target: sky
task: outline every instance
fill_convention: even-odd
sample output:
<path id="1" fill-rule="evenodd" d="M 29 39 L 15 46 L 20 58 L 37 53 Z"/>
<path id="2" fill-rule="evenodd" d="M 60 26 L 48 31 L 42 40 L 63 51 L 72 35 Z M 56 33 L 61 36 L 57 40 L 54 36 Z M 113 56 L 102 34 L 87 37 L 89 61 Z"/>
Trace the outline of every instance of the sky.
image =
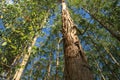
<path id="1" fill-rule="evenodd" d="M 50 31 L 52 29 L 48 28 L 46 28 L 42 29 L 42 30 L 46 35 L 42 37 L 39 37 L 37 40 L 36 44 L 34 45 L 39 46 L 41 45 L 38 43 L 43 42 L 44 42 L 47 37 L 48 35 L 49 37 Z M 52 25 L 54 23 L 53 18 L 55 18 L 55 16 L 51 16 L 50 19 L 49 24 Z M 4 29 L 4 26 L 2 20 L 0 18 L 0 29 Z M 82 10 L 81 12 L 81 10 L 77 10 L 79 11 L 75 13 L 78 14 L 83 14 L 86 13 Z M 81 17 L 88 18 L 91 16 L 89 14 L 84 14 L 86 15 Z M 7 3 L 12 4 L 13 4 L 13 1 L 11 0 L 7 0 Z M 82 44 L 85 48 L 86 47 L 86 50 L 89 46 L 88 47 L 86 46 L 85 45 L 84 41 Z M 39 56 L 36 57 L 32 60 L 35 61 L 39 60 L 37 57 Z M 32 65 L 28 65 L 28 68 L 32 67 L 30 66 Z"/>
<path id="2" fill-rule="evenodd" d="M 6 0 L 6 3 L 9 4 L 13 4 L 13 0 Z"/>
<path id="3" fill-rule="evenodd" d="M 0 20 L 0 29 L 3 29 L 4 27 L 4 26 L 1 18 Z"/>

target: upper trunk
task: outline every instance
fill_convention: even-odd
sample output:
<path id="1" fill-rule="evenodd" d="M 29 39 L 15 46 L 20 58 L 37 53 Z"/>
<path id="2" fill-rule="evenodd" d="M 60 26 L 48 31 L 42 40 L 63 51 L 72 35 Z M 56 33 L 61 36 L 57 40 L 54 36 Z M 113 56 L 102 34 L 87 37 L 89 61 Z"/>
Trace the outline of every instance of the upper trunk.
<path id="1" fill-rule="evenodd" d="M 65 2 L 62 0 L 62 20 L 63 26 L 62 24 L 62 29 L 64 44 L 64 49 L 65 65 L 65 80 L 93 80 L 93 77 L 88 64 L 84 53 L 80 44 L 80 41 L 76 33 L 77 33 L 76 26 L 71 18 L 67 8 Z"/>

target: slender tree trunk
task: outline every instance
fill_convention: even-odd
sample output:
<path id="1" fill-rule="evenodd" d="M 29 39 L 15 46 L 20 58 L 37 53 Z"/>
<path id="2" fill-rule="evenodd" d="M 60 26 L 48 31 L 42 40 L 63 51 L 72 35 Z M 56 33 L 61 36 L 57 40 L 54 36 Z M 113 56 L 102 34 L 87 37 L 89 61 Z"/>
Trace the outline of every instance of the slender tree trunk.
<path id="1" fill-rule="evenodd" d="M 76 26 L 71 18 L 65 3 L 64 0 L 62 0 L 62 23 L 63 23 L 62 27 L 63 39 L 64 45 L 64 49 L 65 65 L 65 69 L 64 67 L 65 72 L 64 77 L 65 75 L 65 80 L 93 80 L 93 76 L 90 70 L 89 65 L 88 66 L 87 60 L 80 44 L 80 41 L 77 35 L 77 33 Z"/>
<path id="2" fill-rule="evenodd" d="M 90 37 L 89 39 L 92 42 L 95 48 L 97 51 L 100 52 L 99 48 L 96 43 Z M 105 58 L 105 56 L 101 56 L 102 59 L 105 65 L 105 66 L 109 66 L 109 64 L 106 58 Z M 114 70 L 111 69 L 110 70 L 112 74 L 110 74 L 114 76 L 115 80 L 119 79 L 118 75 L 115 74 Z M 101 76 L 103 78 L 103 80 L 105 80 L 105 78 L 104 75 L 102 74 L 102 72 L 100 73 L 101 74 Z M 93 58 L 95 63 L 96 62 L 97 63 L 96 60 L 95 60 L 93 55 L 91 55 Z M 99 72 L 100 72 L 100 69 L 98 68 Z M 90 36 L 89 33 L 88 36 Z M 117 64 L 119 66 L 119 64 Z M 106 51 L 107 52 L 107 51 Z M 98 66 L 97 66 L 98 67 Z"/>
<path id="3" fill-rule="evenodd" d="M 22 61 L 20 65 L 20 67 L 16 72 L 13 78 L 13 80 L 20 80 L 20 78 L 22 74 L 27 63 L 31 53 L 32 48 L 34 45 L 38 37 L 38 35 L 35 35 L 33 39 L 33 41 L 31 46 L 29 46 L 28 50 L 28 54 L 25 54 Z"/>
<path id="4" fill-rule="evenodd" d="M 44 78 L 44 80 L 50 80 L 50 73 L 51 69 L 52 57 L 52 51 L 49 56 L 49 60 L 47 68 L 47 72 Z"/>
<path id="5" fill-rule="evenodd" d="M 112 54 L 107 47 L 104 46 L 106 45 L 102 45 L 104 49 L 108 54 L 114 62 L 115 64 L 116 62 L 117 66 L 120 66 L 119 62 L 118 62 Z M 96 46 L 97 44 L 90 38 L 89 38 L 95 47 L 95 49 L 96 47 L 98 51 L 100 49 Z M 90 36 L 89 33 L 88 36 Z"/>
<path id="6" fill-rule="evenodd" d="M 13 79 L 11 80 L 20 80 L 20 78 L 22 74 L 27 63 L 31 54 L 32 47 L 33 47 L 36 41 L 36 40 L 39 36 L 38 31 L 42 29 L 41 28 L 39 29 L 38 29 L 37 33 L 34 34 L 36 34 L 33 38 L 33 40 L 31 44 L 28 48 L 28 54 L 24 54 L 24 56 L 20 65 L 21 68 L 18 69 L 13 77 Z M 47 20 L 49 13 L 49 9 L 48 12 L 47 12 L 45 17 L 43 21 L 40 26 L 41 27 L 43 27 L 46 22 L 46 18 Z"/>
<path id="7" fill-rule="evenodd" d="M 108 23 L 103 20 L 98 18 L 93 14 L 84 8 L 81 8 L 85 11 L 92 17 L 97 21 L 98 21 L 101 26 L 102 24 L 102 28 L 103 27 L 108 31 L 109 31 L 110 34 L 119 41 L 120 41 L 120 35 L 116 33 L 116 32 L 111 30 L 110 27 L 115 27 L 113 25 Z"/>
<path id="8" fill-rule="evenodd" d="M 100 73 L 102 80 L 106 80 L 105 77 L 102 72 L 101 68 L 100 68 L 98 63 L 95 59 L 93 55 L 94 54 L 91 55 L 94 60 L 95 64 L 96 65 L 98 70 Z"/>
<path id="9" fill-rule="evenodd" d="M 56 71 L 55 80 L 59 80 L 58 73 L 59 61 L 59 49 L 60 51 L 59 47 L 62 40 L 63 39 L 59 39 L 58 42 L 57 48 L 56 59 Z"/>
<path id="10" fill-rule="evenodd" d="M 22 54 L 18 54 L 15 58 L 12 64 L 11 65 L 12 67 L 8 70 L 7 79 L 7 80 L 11 79 L 12 75 L 12 71 L 15 66 L 15 65 L 19 64 L 19 61 L 23 54 L 22 52 Z M 23 50 L 23 52 L 24 52 L 24 51 Z"/>
<path id="11" fill-rule="evenodd" d="M 114 62 L 120 67 L 120 64 L 119 63 L 112 54 L 109 50 L 108 48 L 103 46 L 105 50 L 109 55 Z"/>

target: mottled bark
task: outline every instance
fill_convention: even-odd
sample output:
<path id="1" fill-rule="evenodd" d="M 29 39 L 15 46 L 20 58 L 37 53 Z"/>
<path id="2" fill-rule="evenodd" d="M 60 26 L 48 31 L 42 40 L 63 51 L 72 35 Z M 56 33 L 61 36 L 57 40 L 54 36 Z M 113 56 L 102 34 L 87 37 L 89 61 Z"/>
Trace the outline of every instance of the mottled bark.
<path id="1" fill-rule="evenodd" d="M 93 80 L 93 77 L 88 64 L 87 61 L 87 60 L 80 44 L 80 41 L 77 35 L 77 33 L 76 26 L 71 18 L 67 8 L 65 2 L 62 0 L 62 24 L 63 22 L 62 28 L 63 38 L 64 46 L 64 50 L 65 66 L 65 72 L 64 77 L 65 75 L 65 80 Z"/>

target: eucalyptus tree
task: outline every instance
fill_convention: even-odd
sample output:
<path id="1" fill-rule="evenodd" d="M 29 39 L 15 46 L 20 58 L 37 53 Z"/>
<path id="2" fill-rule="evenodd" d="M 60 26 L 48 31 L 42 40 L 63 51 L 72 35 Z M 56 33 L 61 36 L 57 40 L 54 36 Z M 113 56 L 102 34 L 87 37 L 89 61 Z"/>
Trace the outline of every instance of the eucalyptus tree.
<path id="1" fill-rule="evenodd" d="M 95 79 L 101 79 L 105 80 L 107 79 L 118 80 L 120 79 L 119 70 L 119 66 L 120 62 L 119 61 L 120 57 L 119 54 L 120 49 L 119 36 L 119 18 L 119 8 L 120 10 L 119 0 L 107 0 L 103 1 L 101 0 L 78 0 L 74 1 L 68 0 L 69 7 L 72 15 L 72 17 L 77 25 L 78 25 L 78 28 L 81 40 L 84 46 L 83 47 L 86 52 L 87 57 L 89 62 L 92 67 L 93 71 L 95 75 Z M 114 74 L 114 77 L 110 77 L 113 76 Z M 90 62 L 93 61 L 95 62 Z M 91 53 L 93 54 L 90 54 Z"/>
<path id="2" fill-rule="evenodd" d="M 86 53 L 87 58 L 88 56 L 88 61 L 90 65 L 95 76 L 93 77 L 96 79 L 104 79 L 102 80 L 109 79 L 119 79 L 119 61 L 119 49 L 118 47 L 120 46 L 118 41 L 110 35 L 112 34 L 111 33 L 101 26 L 104 26 L 102 25 L 95 19 L 85 11 L 82 9 L 86 7 L 85 6 L 81 9 L 79 2 L 80 1 L 75 1 L 79 4 L 74 4 L 76 3 L 72 1 L 68 1 L 68 6 L 71 16 L 76 24 L 78 25 L 77 30 L 79 31 L 81 42 Z M 55 33 L 58 29 L 59 32 L 58 26 L 55 26 L 56 30 L 55 32 L 50 32 L 53 34 L 57 34 Z M 84 1 L 80 3 L 82 4 L 81 5 L 85 4 L 85 1 Z M 55 22 L 55 24 L 58 24 L 56 21 Z M 113 75 L 114 75 L 114 77 L 110 77 Z M 89 5 L 91 4 L 93 3 L 89 3 Z M 53 44 L 52 42 L 49 43 Z M 55 39 L 55 37 L 52 38 Z M 53 79 L 55 78 L 50 78 Z M 71 4 L 72 2 L 72 6 Z M 61 25 L 60 23 L 59 25 Z M 114 65 L 115 63 L 115 67 Z M 54 72 L 53 74 L 55 74 Z M 87 7 L 87 4 L 86 5 Z M 112 44 L 113 43 L 115 44 Z M 114 54 L 115 53 L 117 54 Z M 61 60 L 60 61 L 61 63 Z M 115 69 L 117 70 L 114 70 Z"/>
<path id="3" fill-rule="evenodd" d="M 53 79 L 59 80 L 63 80 L 64 78 L 70 80 L 77 78 L 77 80 L 85 76 L 75 72 L 73 75 L 71 71 L 77 71 L 81 72 L 82 70 L 79 69 L 82 64 L 80 63 L 85 63 L 85 66 L 82 67 L 88 70 L 82 72 L 86 73 L 86 71 L 92 70 L 95 79 L 112 80 L 120 80 L 120 68 L 119 70 L 120 64 L 120 39 L 120 29 L 119 25 L 120 15 L 119 17 L 120 9 L 119 0 L 65 0 L 68 7 L 66 10 L 64 6 L 62 9 L 62 13 L 67 12 L 67 14 L 63 14 L 61 18 L 61 16 L 60 11 L 61 7 L 55 5 L 59 5 L 58 1 L 50 0 L 40 0 L 42 1 L 36 0 L 14 0 L 11 5 L 6 4 L 5 0 L 0 3 L 0 17 L 5 28 L 0 29 L 0 72 L 2 79 L 8 78 L 9 79 L 16 76 L 16 79 L 20 79 L 14 73 L 18 74 L 21 69 L 22 79 L 42 79 L 55 80 Z M 68 42 L 64 31 L 69 26 L 73 29 L 68 31 L 69 33 L 76 32 L 72 36 L 73 39 L 78 41 L 73 42 L 75 46 L 68 50 L 66 46 Z M 85 58 L 81 58 L 85 55 L 83 54 L 78 54 L 78 60 L 75 61 L 76 58 L 65 57 L 71 55 L 65 55 L 72 50 L 77 53 L 78 49 L 79 49 L 79 53 L 84 53 L 82 49 L 77 48 L 82 46 L 85 52 L 86 57 L 88 58 L 87 63 Z M 40 39 L 36 39 L 42 36 L 46 36 L 48 33 L 48 38 L 44 39 L 42 43 L 41 40 L 39 45 L 44 44 L 43 46 L 33 45 Z M 77 38 L 80 38 L 82 44 L 79 44 L 79 39 L 74 39 L 77 35 L 75 34 L 79 34 Z M 62 38 L 60 31 L 63 33 L 63 38 L 60 43 L 59 42 L 60 38 Z M 47 30 L 51 30 L 46 33 L 43 35 L 42 31 L 46 31 Z M 63 23 L 60 19 L 64 17 Z M 57 45 L 60 44 L 59 51 Z M 66 51 L 63 55 L 63 48 L 65 52 Z M 23 62 L 23 67 L 20 66 Z M 84 78 L 89 78 L 90 75 Z M 35 62 L 32 65 L 32 61 Z M 25 69 L 25 64 L 27 66 Z M 64 57 L 65 59 L 65 63 L 64 62 Z M 67 26 L 67 24 L 71 24 L 69 25 Z M 63 30 L 61 30 L 62 26 Z M 29 59 L 30 57 L 30 61 L 28 61 Z M 64 45 L 64 47 L 61 46 Z M 27 56 L 27 58 L 24 57 Z M 72 62 L 73 59 L 73 65 Z M 52 23 L 52 28 L 51 26 Z"/>
<path id="4" fill-rule="evenodd" d="M 73 2 L 70 0 L 67 1 L 70 2 L 71 7 L 73 5 L 78 9 L 83 9 L 83 11 L 85 11 L 87 13 L 95 20 L 104 28 L 108 31 L 109 31 L 111 35 L 117 39 L 119 42 L 120 40 L 120 35 L 119 37 L 120 33 L 120 30 L 119 25 L 120 25 L 119 23 L 120 19 L 119 15 L 120 11 L 120 7 L 119 3 L 120 1 L 118 0 L 113 0 L 115 1 L 111 0 L 107 0 L 103 1 L 99 0 L 89 0 L 91 1 L 87 0 L 77 0 L 74 2 Z"/>
<path id="5" fill-rule="evenodd" d="M 84 52 L 80 43 L 80 41 L 77 35 L 77 31 L 76 27 L 77 28 L 72 19 L 70 16 L 69 12 L 67 8 L 66 4 L 64 0 L 61 0 L 62 4 L 62 28 L 63 40 L 64 50 L 65 66 L 64 71 L 65 69 L 65 80 L 93 80 L 93 76 L 90 70 L 90 68 L 87 62 L 87 60 Z"/>

